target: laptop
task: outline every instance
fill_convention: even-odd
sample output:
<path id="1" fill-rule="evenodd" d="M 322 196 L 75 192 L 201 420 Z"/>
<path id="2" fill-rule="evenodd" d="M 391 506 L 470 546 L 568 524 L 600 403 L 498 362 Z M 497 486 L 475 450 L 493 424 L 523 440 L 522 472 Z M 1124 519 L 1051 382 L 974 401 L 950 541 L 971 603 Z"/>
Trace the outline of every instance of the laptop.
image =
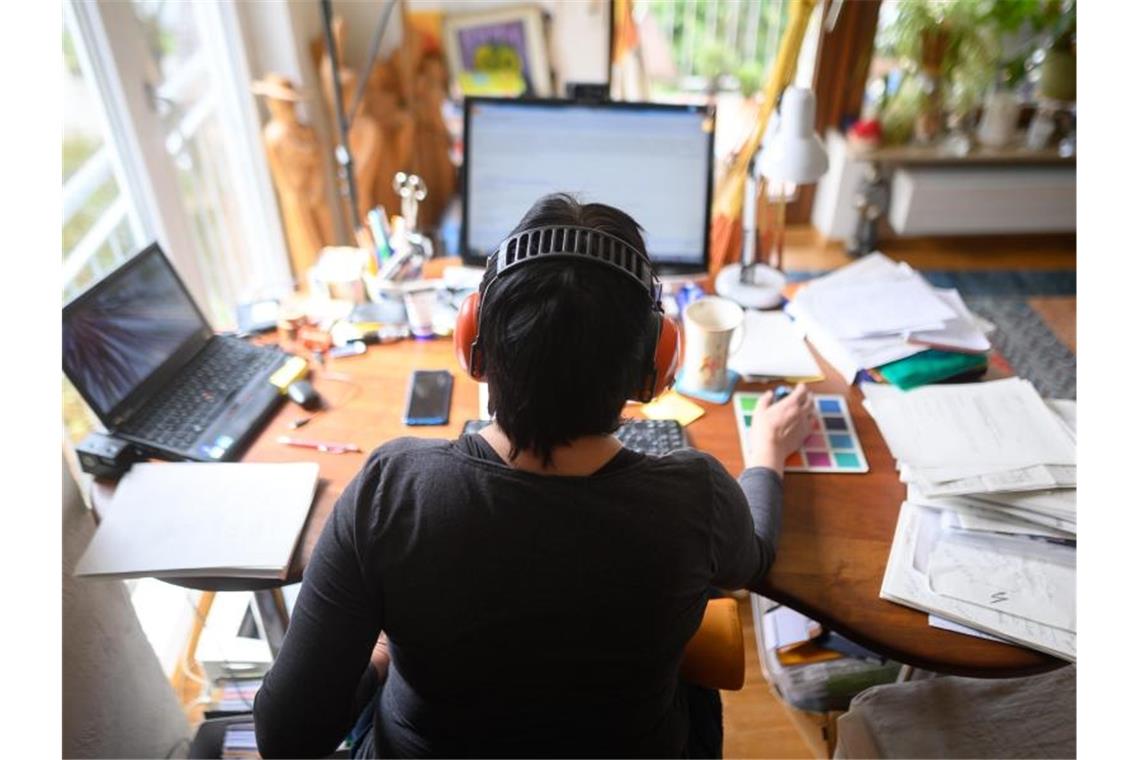
<path id="1" fill-rule="evenodd" d="M 253 346 L 236 337 L 216 336 L 160 247 L 153 243 L 63 307 L 63 371 L 111 434 L 134 443 L 149 455 L 168 459 L 202 461 L 234 461 L 283 399 L 268 377 L 287 360 L 288 355 L 275 347 Z"/>

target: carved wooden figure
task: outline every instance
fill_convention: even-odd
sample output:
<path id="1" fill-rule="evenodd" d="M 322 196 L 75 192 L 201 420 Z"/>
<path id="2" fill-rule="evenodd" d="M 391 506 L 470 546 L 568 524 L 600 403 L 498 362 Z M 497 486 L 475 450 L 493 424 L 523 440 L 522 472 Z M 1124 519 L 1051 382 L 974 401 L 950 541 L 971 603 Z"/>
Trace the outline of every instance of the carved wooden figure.
<path id="1" fill-rule="evenodd" d="M 449 152 L 450 138 L 441 110 L 446 90 L 446 76 L 442 62 L 434 58 L 428 58 L 423 61 L 417 77 L 413 110 L 415 125 L 415 141 L 410 164 L 412 170 L 421 177 L 429 192 L 420 209 L 421 224 L 426 228 L 434 227 L 442 215 L 455 189 L 456 176 Z"/>
<path id="2" fill-rule="evenodd" d="M 296 103 L 302 99 L 290 81 L 282 75 L 272 73 L 251 87 L 255 93 L 265 97 L 270 117 L 262 132 L 269 165 L 281 208 L 294 276 L 301 281 L 323 247 L 334 243 L 330 212 L 321 155 L 322 150 L 315 132 L 311 127 L 300 123 L 296 113 Z"/>

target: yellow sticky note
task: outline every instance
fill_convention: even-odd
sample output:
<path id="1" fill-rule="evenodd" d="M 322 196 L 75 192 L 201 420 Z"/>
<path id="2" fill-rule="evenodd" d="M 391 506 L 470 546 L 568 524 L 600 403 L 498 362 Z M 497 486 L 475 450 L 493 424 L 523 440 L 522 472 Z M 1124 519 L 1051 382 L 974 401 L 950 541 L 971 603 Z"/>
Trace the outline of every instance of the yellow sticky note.
<path id="1" fill-rule="evenodd" d="M 684 427 L 704 415 L 705 410 L 697 404 L 683 397 L 674 390 L 669 390 L 653 401 L 643 405 L 641 409 L 645 416 L 650 419 L 675 419 Z"/>

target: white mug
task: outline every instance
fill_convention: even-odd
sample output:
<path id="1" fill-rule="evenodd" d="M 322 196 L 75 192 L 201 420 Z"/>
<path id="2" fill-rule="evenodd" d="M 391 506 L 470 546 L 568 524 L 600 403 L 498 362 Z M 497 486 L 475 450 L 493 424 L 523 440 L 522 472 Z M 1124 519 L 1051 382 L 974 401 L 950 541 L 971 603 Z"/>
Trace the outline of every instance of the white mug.
<path id="1" fill-rule="evenodd" d="M 717 296 L 706 296 L 687 305 L 683 312 L 684 336 L 684 355 L 682 369 L 685 387 L 693 390 L 715 392 L 723 391 L 727 385 L 727 362 L 729 354 L 738 349 L 743 342 L 743 330 L 744 310 L 733 301 Z"/>

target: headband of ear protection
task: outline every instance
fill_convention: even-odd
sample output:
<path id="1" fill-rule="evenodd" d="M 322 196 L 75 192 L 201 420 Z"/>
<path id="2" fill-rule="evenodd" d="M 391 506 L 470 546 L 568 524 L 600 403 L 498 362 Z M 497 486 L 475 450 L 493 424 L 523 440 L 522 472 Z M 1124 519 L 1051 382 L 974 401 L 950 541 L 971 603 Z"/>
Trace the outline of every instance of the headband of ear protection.
<path id="1" fill-rule="evenodd" d="M 484 287 L 466 297 L 460 308 L 454 335 L 454 346 L 459 364 L 473 379 L 480 381 L 485 378 L 484 358 L 479 344 L 480 306 L 483 296 L 503 274 L 529 262 L 562 259 L 569 263 L 590 262 L 610 267 L 635 280 L 645 291 L 652 309 L 654 329 L 650 331 L 653 343 L 645 353 L 647 360 L 639 375 L 638 386 L 629 390 L 630 399 L 645 402 L 650 401 L 673 384 L 680 348 L 679 332 L 675 323 L 663 315 L 657 283 L 651 267 L 642 255 L 620 238 L 592 228 L 557 225 L 538 227 L 519 232 L 506 239 L 489 259 L 487 265 L 493 274 Z"/>

